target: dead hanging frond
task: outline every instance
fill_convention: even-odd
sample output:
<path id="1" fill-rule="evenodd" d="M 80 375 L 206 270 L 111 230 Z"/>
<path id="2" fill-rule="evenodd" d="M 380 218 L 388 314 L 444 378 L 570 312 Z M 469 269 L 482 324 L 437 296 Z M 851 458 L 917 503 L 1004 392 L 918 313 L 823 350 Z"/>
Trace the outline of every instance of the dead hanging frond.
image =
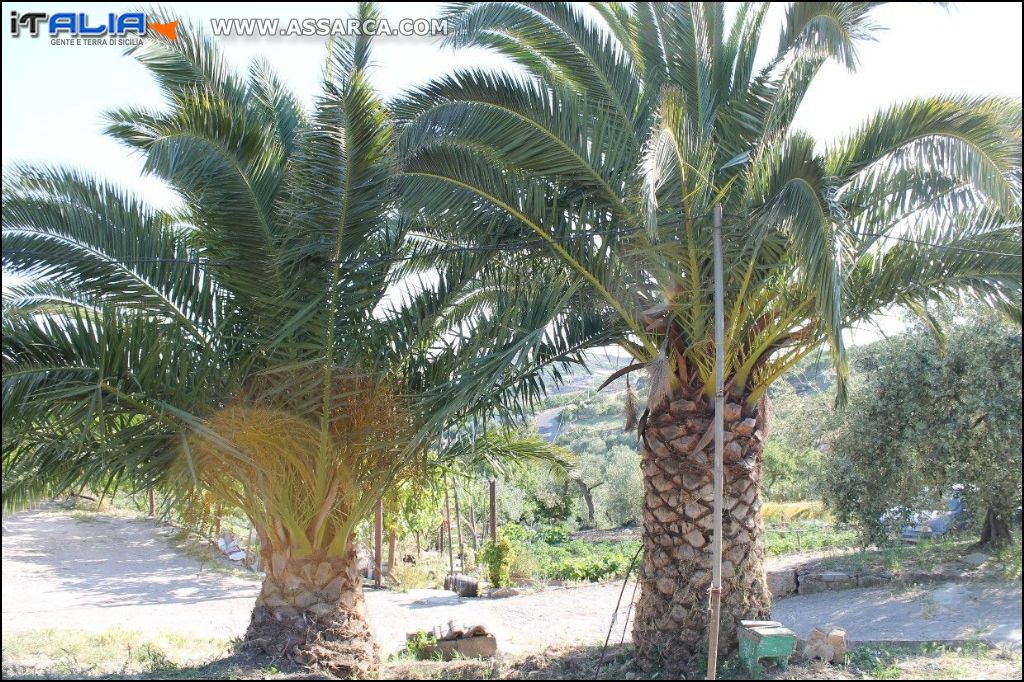
<path id="1" fill-rule="evenodd" d="M 639 417 L 638 406 L 638 395 L 631 385 L 629 376 L 627 374 L 626 379 L 626 387 L 624 399 L 624 423 L 623 432 L 632 432 L 637 426 Z"/>
<path id="2" fill-rule="evenodd" d="M 758 426 L 764 439 L 768 438 L 771 432 L 771 425 L 775 412 L 773 403 L 766 393 L 760 399 L 760 403 L 758 413 Z"/>
<path id="3" fill-rule="evenodd" d="M 663 345 L 658 354 L 647 365 L 649 380 L 649 392 L 646 407 L 649 412 L 653 412 L 656 407 L 670 395 L 670 372 L 668 355 Z"/>

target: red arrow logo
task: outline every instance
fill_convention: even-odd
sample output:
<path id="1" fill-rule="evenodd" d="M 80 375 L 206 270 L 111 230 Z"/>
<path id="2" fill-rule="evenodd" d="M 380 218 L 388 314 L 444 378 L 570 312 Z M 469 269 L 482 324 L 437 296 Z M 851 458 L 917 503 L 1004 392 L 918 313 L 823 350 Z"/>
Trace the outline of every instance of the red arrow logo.
<path id="1" fill-rule="evenodd" d="M 179 21 L 171 21 L 173 22 L 159 23 L 149 22 L 147 29 L 152 30 L 170 40 L 176 40 L 176 32 Z"/>

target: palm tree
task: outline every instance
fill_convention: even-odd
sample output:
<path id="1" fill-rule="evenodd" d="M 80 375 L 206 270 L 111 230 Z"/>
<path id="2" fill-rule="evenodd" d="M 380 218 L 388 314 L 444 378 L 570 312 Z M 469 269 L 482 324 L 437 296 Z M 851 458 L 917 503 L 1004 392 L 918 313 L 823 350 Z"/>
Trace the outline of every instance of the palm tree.
<path id="1" fill-rule="evenodd" d="M 932 301 L 964 298 L 1020 315 L 1021 276 L 1020 102 L 992 97 L 950 96 L 908 101 L 879 112 L 842 139 L 824 145 L 791 125 L 821 65 L 831 60 L 855 69 L 861 44 L 874 37 L 873 3 L 792 3 L 786 7 L 778 48 L 764 64 L 759 62 L 768 5 L 748 2 L 727 10 L 725 3 L 538 3 L 498 2 L 449 5 L 450 45 L 486 47 L 512 62 L 508 72 L 463 69 L 414 91 L 392 107 L 401 123 L 402 187 L 405 210 L 446 217 L 444 239 L 471 248 L 485 240 L 533 255 L 533 262 L 564 273 L 548 287 L 573 286 L 576 310 L 591 305 L 611 336 L 635 358 L 620 374 L 646 367 L 651 375 L 650 397 L 639 427 L 645 492 L 642 590 L 633 632 L 641 663 L 676 673 L 698 664 L 706 636 L 712 521 L 713 315 L 712 292 L 712 212 L 718 202 L 724 207 L 726 389 L 723 650 L 734 644 L 736 620 L 769 616 L 759 495 L 768 387 L 809 352 L 828 347 L 841 380 L 845 376 L 843 332 L 895 306 L 926 316 Z"/>
<path id="2" fill-rule="evenodd" d="M 557 368 L 602 325 L 537 333 L 535 316 L 553 313 L 524 305 L 544 298 L 542 287 L 512 281 L 495 254 L 444 251 L 419 235 L 417 222 L 397 219 L 392 122 L 368 79 L 369 39 L 362 35 L 330 46 L 321 94 L 308 112 L 265 63 L 254 63 L 246 78 L 232 72 L 213 43 L 194 27 L 183 27 L 174 41 L 151 35 L 133 54 L 158 80 L 167 104 L 162 110 L 120 109 L 110 114 L 108 133 L 142 155 L 146 170 L 177 191 L 179 208 L 164 211 L 88 174 L 60 167 L 19 166 L 4 175 L 3 265 L 23 279 L 3 292 L 3 499 L 8 509 L 41 496 L 87 487 L 108 492 L 120 487 L 168 489 L 194 508 L 214 501 L 243 510 L 259 534 L 266 574 L 245 640 L 255 650 L 314 663 L 340 675 L 373 673 L 379 655 L 367 624 L 353 533 L 388 486 L 413 478 L 439 456 L 429 451 L 447 424 L 472 419 L 509 424 L 542 387 L 533 374 Z M 550 447 L 498 426 L 483 457 L 550 457 Z M 364 22 L 376 12 L 366 3 L 358 10 Z M 551 309 L 564 308 L 564 299 L 549 298 Z"/>

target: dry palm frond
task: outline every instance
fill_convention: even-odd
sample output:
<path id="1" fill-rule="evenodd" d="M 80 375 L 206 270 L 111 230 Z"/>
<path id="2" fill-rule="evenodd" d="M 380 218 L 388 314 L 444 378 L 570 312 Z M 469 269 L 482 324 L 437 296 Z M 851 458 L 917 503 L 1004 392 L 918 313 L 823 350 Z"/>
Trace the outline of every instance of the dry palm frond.
<path id="1" fill-rule="evenodd" d="M 259 533 L 271 546 L 290 547 L 293 556 L 346 548 L 353 529 L 375 504 L 386 482 L 399 478 L 415 462 L 406 450 L 410 429 L 402 408 L 402 400 L 388 387 L 363 376 L 336 369 L 327 386 L 330 409 L 324 414 L 325 373 L 321 370 L 314 373 L 301 372 L 250 383 L 234 400 L 207 419 L 205 432 L 184 439 L 178 480 L 190 487 L 207 491 L 217 500 L 245 511 Z"/>
<path id="2" fill-rule="evenodd" d="M 759 413 L 759 429 L 761 430 L 763 438 L 768 438 L 771 432 L 771 423 L 775 412 L 773 403 L 766 393 L 760 400 Z"/>
<path id="3" fill-rule="evenodd" d="M 639 415 L 638 408 L 638 396 L 635 390 L 631 386 L 628 374 L 626 380 L 626 387 L 624 401 L 624 416 L 625 418 L 623 430 L 626 432 L 631 432 L 637 427 Z"/>
<path id="4" fill-rule="evenodd" d="M 670 375 L 669 360 L 664 346 L 655 357 L 649 362 L 647 367 L 650 385 L 646 407 L 651 412 L 664 400 L 670 395 Z"/>

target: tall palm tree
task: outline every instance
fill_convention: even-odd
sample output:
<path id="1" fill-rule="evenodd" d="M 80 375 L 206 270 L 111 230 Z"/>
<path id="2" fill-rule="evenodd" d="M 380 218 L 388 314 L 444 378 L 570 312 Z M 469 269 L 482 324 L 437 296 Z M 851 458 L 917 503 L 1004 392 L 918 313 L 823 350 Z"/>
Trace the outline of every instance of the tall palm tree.
<path id="1" fill-rule="evenodd" d="M 121 109 L 110 114 L 108 133 L 142 155 L 147 172 L 165 181 L 179 195 L 180 208 L 164 211 L 88 174 L 60 167 L 19 166 L 5 173 L 3 196 L 3 266 L 23 279 L 3 293 L 3 497 L 6 508 L 66 490 L 161 486 L 194 505 L 213 500 L 240 508 L 259 534 L 266 574 L 246 638 L 256 650 L 320 665 L 338 674 L 371 674 L 379 659 L 366 619 L 353 541 L 355 529 L 389 485 L 410 477 L 437 457 L 427 451 L 448 425 L 470 418 L 507 421 L 542 388 L 536 373 L 553 370 L 605 328 L 596 322 L 538 333 L 536 318 L 564 308 L 564 290 L 530 311 L 546 291 L 507 278 L 500 254 L 444 251 L 421 235 L 416 222 L 397 219 L 392 123 L 368 79 L 369 39 L 361 35 L 330 46 L 321 94 L 308 112 L 265 63 L 253 63 L 247 78 L 232 73 L 213 43 L 194 27 L 182 27 L 174 41 L 151 35 L 133 54 L 156 77 L 167 103 L 161 110 Z M 477 454 L 486 458 L 550 456 L 546 443 L 496 430 Z M 359 19 L 371 19 L 376 10 L 364 3 Z"/>
<path id="2" fill-rule="evenodd" d="M 642 590 L 633 632 L 641 662 L 674 673 L 697 664 L 706 638 L 712 520 L 713 365 L 712 212 L 718 202 L 724 207 L 725 281 L 725 493 L 722 649 L 734 644 L 736 620 L 769 616 L 759 495 L 768 387 L 804 356 L 824 346 L 830 349 L 841 381 L 845 374 L 842 332 L 896 305 L 927 316 L 929 302 L 962 297 L 1020 315 L 1021 275 L 1020 102 L 994 97 L 946 96 L 893 104 L 838 141 L 820 143 L 791 125 L 820 68 L 830 60 L 855 69 L 862 43 L 874 37 L 873 3 L 791 3 L 786 8 L 777 50 L 762 64 L 766 3 L 703 3 L 497 3 L 450 4 L 450 45 L 485 47 L 512 62 L 509 71 L 461 70 L 414 91 L 393 107 L 401 124 L 402 183 L 406 210 L 446 217 L 444 239 L 470 248 L 484 240 L 534 255 L 533 262 L 561 268 L 564 277 L 549 281 L 551 291 L 565 283 L 580 289 L 571 299 L 579 310 L 590 304 L 636 361 L 622 371 L 649 368 L 651 395 L 639 427 L 644 482 Z"/>

